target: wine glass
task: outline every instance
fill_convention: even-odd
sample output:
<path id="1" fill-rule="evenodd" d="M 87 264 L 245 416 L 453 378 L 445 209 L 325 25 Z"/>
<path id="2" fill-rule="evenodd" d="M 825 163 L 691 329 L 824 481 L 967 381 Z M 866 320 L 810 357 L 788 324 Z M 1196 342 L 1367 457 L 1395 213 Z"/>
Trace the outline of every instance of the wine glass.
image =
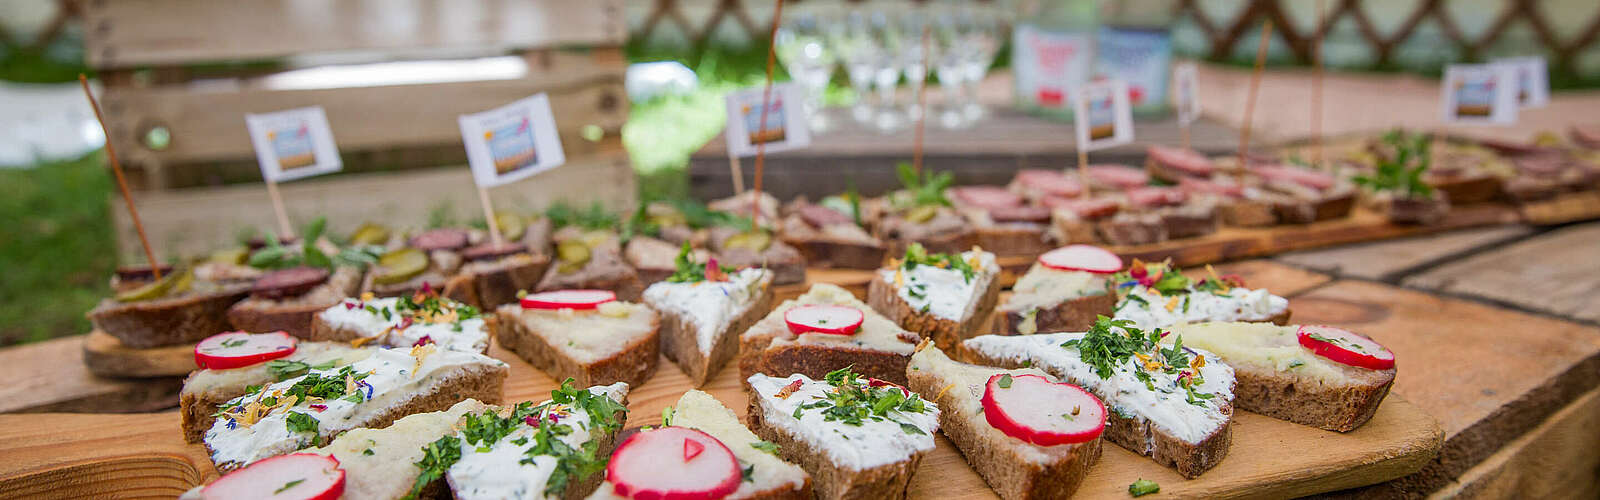
<path id="1" fill-rule="evenodd" d="M 832 75 L 836 61 L 836 55 L 827 41 L 823 20 L 814 9 L 799 9 L 791 15 L 785 16 L 774 39 L 776 55 L 793 80 L 799 83 L 806 91 L 804 106 L 813 130 L 825 130 L 829 124 L 820 112 L 822 95 Z"/>
<path id="2" fill-rule="evenodd" d="M 962 8 L 960 19 L 963 21 L 960 37 L 966 73 L 964 89 L 961 98 L 964 103 L 963 111 L 969 121 L 977 121 L 987 114 L 987 110 L 979 101 L 977 96 L 979 87 L 988 72 L 1003 40 L 1009 35 L 1005 32 L 1009 24 L 1003 14 L 990 9 L 975 8 L 968 6 Z"/>
<path id="3" fill-rule="evenodd" d="M 874 59 L 872 80 L 877 96 L 877 108 L 873 118 L 873 125 L 879 132 L 886 133 L 906 128 L 907 117 L 896 105 L 896 91 L 904 65 L 901 55 L 901 47 L 904 41 L 897 18 L 897 13 L 890 9 L 881 8 L 870 11 L 868 19 L 868 28 L 872 41 L 879 49 L 879 56 Z"/>
<path id="4" fill-rule="evenodd" d="M 874 112 L 870 99 L 877 68 L 883 64 L 884 52 L 873 36 L 870 13 L 857 10 L 851 10 L 830 23 L 828 40 L 844 69 L 856 96 L 855 102 L 852 106 L 851 115 L 857 122 L 866 123 L 872 120 Z"/>

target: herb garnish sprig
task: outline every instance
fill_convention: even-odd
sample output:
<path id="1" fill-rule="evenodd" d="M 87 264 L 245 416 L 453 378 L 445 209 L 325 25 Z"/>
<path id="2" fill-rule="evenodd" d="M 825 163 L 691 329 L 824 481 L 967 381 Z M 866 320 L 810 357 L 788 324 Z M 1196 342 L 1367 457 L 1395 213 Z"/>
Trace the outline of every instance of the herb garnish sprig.
<path id="1" fill-rule="evenodd" d="M 908 246 L 901 265 L 902 269 L 908 272 L 919 266 L 929 266 L 944 269 L 953 269 L 961 272 L 966 282 L 970 283 L 976 274 L 976 270 L 960 254 L 930 253 L 919 243 L 913 242 Z"/>
<path id="2" fill-rule="evenodd" d="M 1382 143 L 1388 154 L 1378 154 L 1373 173 L 1354 176 L 1351 181 L 1374 192 L 1391 192 L 1403 197 L 1432 199 L 1434 189 L 1423 180 L 1423 176 L 1431 165 L 1430 136 L 1422 133 L 1408 134 L 1402 130 L 1397 129 L 1386 133 L 1381 138 Z"/>
<path id="3" fill-rule="evenodd" d="M 859 426 L 868 421 L 889 421 L 897 423 L 904 433 L 926 435 L 924 431 L 912 424 L 897 420 L 890 414 L 891 410 L 903 413 L 924 413 L 929 410 L 925 400 L 913 393 L 908 396 L 900 387 L 888 383 L 876 386 L 852 371 L 850 366 L 826 374 L 823 381 L 837 388 L 822 397 L 800 405 L 796 408 L 794 416 L 798 418 L 805 409 L 823 409 L 820 413 L 826 422 L 840 422 L 848 425 Z"/>
<path id="4" fill-rule="evenodd" d="M 905 189 L 909 194 L 909 205 L 900 208 L 909 208 L 925 206 L 951 206 L 950 202 L 945 195 L 946 189 L 953 185 L 954 179 L 953 173 L 948 171 L 936 173 L 925 171 L 919 176 L 913 166 L 906 162 L 902 162 L 897 165 L 897 175 Z"/>
<path id="5" fill-rule="evenodd" d="M 251 254 L 247 261 L 248 266 L 260 269 L 284 269 L 302 266 L 325 268 L 331 270 L 335 267 L 353 267 L 362 268 L 377 263 L 379 249 L 365 246 L 353 246 L 342 249 L 331 257 L 324 253 L 317 244 L 326 230 L 326 217 L 318 217 L 309 224 L 303 232 L 301 243 L 298 249 L 283 246 L 275 232 L 267 231 L 264 240 L 265 247 Z"/>
<path id="6" fill-rule="evenodd" d="M 1198 370 L 1205 365 L 1204 357 L 1183 346 L 1181 336 L 1176 337 L 1171 348 L 1162 348 L 1161 341 L 1166 334 L 1158 328 L 1146 332 L 1134 327 L 1132 320 L 1115 320 L 1100 315 L 1092 328 L 1081 338 L 1069 340 L 1060 345 L 1064 348 L 1078 349 L 1080 359 L 1094 368 L 1096 375 L 1102 379 L 1110 379 L 1119 365 L 1130 364 L 1133 376 L 1153 391 L 1157 390 L 1153 374 L 1163 374 L 1174 377 L 1174 383 L 1185 391 L 1186 403 L 1204 407 L 1204 401 L 1212 399 L 1214 394 L 1198 392 L 1196 388 L 1205 382 Z"/>
<path id="7" fill-rule="evenodd" d="M 688 283 L 706 281 L 707 264 L 695 262 L 692 256 L 692 249 L 689 243 L 684 242 L 675 260 L 675 272 L 665 280 L 671 283 Z M 724 276 L 736 272 L 734 268 L 719 265 L 718 268 Z"/>

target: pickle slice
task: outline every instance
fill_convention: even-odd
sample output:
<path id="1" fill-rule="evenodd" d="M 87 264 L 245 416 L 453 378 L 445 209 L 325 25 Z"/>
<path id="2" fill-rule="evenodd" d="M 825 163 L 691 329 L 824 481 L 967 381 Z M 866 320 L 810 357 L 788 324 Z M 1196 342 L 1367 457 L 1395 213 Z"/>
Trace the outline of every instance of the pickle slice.
<path id="1" fill-rule="evenodd" d="M 171 294 L 180 293 L 189 289 L 192 283 L 193 277 L 187 269 L 167 274 L 160 279 L 129 290 L 115 294 L 114 299 L 121 302 L 135 302 L 152 300 L 164 297 Z"/>
<path id="2" fill-rule="evenodd" d="M 238 265 L 245 265 L 250 252 L 249 248 L 243 247 L 237 248 L 217 251 L 211 254 L 208 259 L 209 262 Z"/>
<path id="3" fill-rule="evenodd" d="M 506 213 L 502 212 L 495 215 L 495 220 L 505 241 L 516 241 L 521 239 L 525 233 L 527 224 L 526 220 L 523 216 L 513 213 Z"/>
<path id="4" fill-rule="evenodd" d="M 738 249 L 747 249 L 758 253 L 767 249 L 772 243 L 772 236 L 764 231 L 754 230 L 735 234 L 729 237 L 724 241 L 723 246 L 727 248 Z"/>
<path id="5" fill-rule="evenodd" d="M 350 237 L 350 243 L 354 245 L 384 245 L 390 238 L 390 231 L 386 227 L 373 223 L 368 222 L 361 225 Z"/>
<path id="6" fill-rule="evenodd" d="M 428 268 L 429 260 L 427 253 L 415 248 L 403 248 L 385 253 L 379 259 L 379 266 L 374 277 L 374 283 L 384 285 L 401 283 L 411 279 L 423 273 Z"/>
<path id="7" fill-rule="evenodd" d="M 905 216 L 906 220 L 915 223 L 923 223 L 929 221 L 937 215 L 937 208 L 929 205 L 922 205 L 914 208 L 907 212 Z"/>
<path id="8" fill-rule="evenodd" d="M 573 272 L 583 267 L 591 258 L 591 248 L 583 242 L 576 240 L 561 241 L 557 246 L 557 257 L 560 263 L 558 271 L 564 273 Z"/>

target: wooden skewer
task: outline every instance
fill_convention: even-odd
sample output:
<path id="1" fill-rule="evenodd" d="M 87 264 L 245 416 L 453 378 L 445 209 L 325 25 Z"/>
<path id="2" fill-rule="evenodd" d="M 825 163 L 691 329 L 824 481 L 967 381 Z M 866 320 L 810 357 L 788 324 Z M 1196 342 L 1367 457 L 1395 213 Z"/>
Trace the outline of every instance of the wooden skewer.
<path id="1" fill-rule="evenodd" d="M 86 76 L 80 72 L 79 81 L 105 136 L 105 149 L 121 194 L 124 200 L 131 219 L 139 236 L 141 244 L 155 279 L 159 281 L 162 277 L 159 264 L 153 252 L 146 233 L 126 183 L 125 176 L 116 155 L 113 143 L 112 135 L 107 127 L 101 110 L 87 82 Z"/>
<path id="2" fill-rule="evenodd" d="M 741 163 L 737 155 L 733 152 L 732 148 L 728 148 L 728 155 L 729 164 L 735 196 L 742 195 L 744 192 Z"/>
<path id="3" fill-rule="evenodd" d="M 486 222 L 491 238 L 492 244 L 496 247 L 501 246 L 504 242 L 501 230 L 492 208 L 492 203 L 487 188 L 480 185 L 477 189 L 482 209 L 484 211 Z"/>
<path id="4" fill-rule="evenodd" d="M 1191 145 L 1190 136 L 1190 126 L 1186 123 L 1180 124 L 1180 141 L 1183 149 L 1189 149 Z"/>
<path id="5" fill-rule="evenodd" d="M 914 125 L 913 163 L 914 171 L 920 178 L 922 172 L 923 148 L 927 110 L 926 103 L 926 95 L 929 90 L 926 85 L 926 74 L 931 71 L 932 60 L 931 55 L 931 26 L 924 26 L 922 37 L 922 56 L 924 60 L 924 81 L 919 85 L 920 89 L 917 95 L 917 105 L 918 113 Z"/>
<path id="6" fill-rule="evenodd" d="M 1258 47 L 1257 55 L 1247 98 L 1241 133 L 1241 137 L 1238 155 L 1238 160 L 1241 168 L 1248 165 L 1247 159 L 1252 119 L 1265 59 L 1270 40 L 1272 29 L 1272 21 L 1268 18 L 1264 23 Z"/>
<path id="7" fill-rule="evenodd" d="M 775 56 L 775 41 L 781 17 L 784 0 L 777 0 L 772 18 L 769 35 L 769 47 L 765 70 L 765 84 L 757 136 L 765 137 L 766 123 L 770 104 Z M 757 143 L 757 149 L 751 206 L 752 231 L 759 228 L 760 206 L 764 168 L 764 160 L 765 142 Z"/>
<path id="8" fill-rule="evenodd" d="M 292 226 L 289 221 L 284 204 L 281 198 L 276 181 L 270 178 L 264 179 L 269 197 L 272 203 L 275 217 L 279 226 L 279 235 L 283 238 L 294 238 L 295 236 Z"/>
<path id="9" fill-rule="evenodd" d="M 1325 26 L 1324 0 L 1316 0 L 1315 5 L 1317 12 L 1316 31 L 1313 38 L 1313 67 L 1311 125 L 1312 147 L 1312 154 L 1313 164 L 1320 166 L 1323 162 L 1322 119 L 1322 106 L 1323 54 L 1322 50 Z"/>

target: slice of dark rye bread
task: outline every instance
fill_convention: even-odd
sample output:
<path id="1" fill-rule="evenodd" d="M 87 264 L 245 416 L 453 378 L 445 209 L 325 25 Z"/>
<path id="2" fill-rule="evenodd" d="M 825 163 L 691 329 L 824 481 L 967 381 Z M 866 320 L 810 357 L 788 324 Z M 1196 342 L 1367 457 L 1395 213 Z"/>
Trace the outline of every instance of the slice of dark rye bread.
<path id="1" fill-rule="evenodd" d="M 1079 444 L 1040 446 L 1008 436 L 988 423 L 983 414 L 982 398 L 989 377 L 1001 373 L 1016 375 L 1031 374 L 1048 377 L 1044 371 L 1030 368 L 1007 370 L 960 363 L 951 359 L 939 348 L 928 346 L 912 356 L 908 369 L 909 388 L 934 402 L 940 409 L 941 432 L 956 445 L 968 462 L 1000 497 L 1005 500 L 1070 498 L 1101 455 L 1101 438 Z"/>
<path id="2" fill-rule="evenodd" d="M 1089 380 L 1080 380 L 1070 376 L 1064 363 L 1083 363 L 1074 356 L 1061 356 L 1044 350 L 1066 350 L 1059 346 L 1067 339 L 1082 336 L 1073 332 L 1022 336 L 984 336 L 964 341 L 960 354 L 965 361 L 982 365 L 1008 368 L 1035 367 L 1043 370 L 1057 379 L 1078 385 L 1100 397 L 1109 411 L 1105 430 L 1102 438 L 1135 453 L 1142 454 L 1190 479 L 1198 477 L 1221 461 L 1226 455 L 1231 445 L 1232 415 L 1232 391 L 1236 390 L 1231 369 L 1215 359 L 1215 355 L 1208 356 L 1215 377 L 1219 366 L 1226 370 L 1225 380 L 1229 388 L 1229 400 L 1219 404 L 1219 411 L 1225 420 L 1197 439 L 1185 440 L 1155 425 L 1137 409 L 1125 414 L 1117 409 L 1119 398 L 1100 390 Z M 997 342 L 1013 344 L 1011 352 L 1001 353 L 992 345 Z M 1073 371 L 1092 370 L 1084 365 Z M 1187 404 L 1180 400 L 1175 404 Z"/>
<path id="3" fill-rule="evenodd" d="M 746 414 L 747 424 L 761 439 L 777 444 L 780 456 L 791 463 L 797 463 L 811 476 L 815 498 L 822 500 L 851 499 L 902 499 L 906 497 L 911 479 L 924 457 L 931 449 L 911 452 L 899 460 L 862 469 L 839 463 L 830 457 L 821 443 L 815 443 L 771 420 L 778 419 L 795 420 L 794 416 L 787 412 L 768 412 L 762 402 L 764 397 L 758 389 L 749 392 L 750 404 Z"/>
<path id="4" fill-rule="evenodd" d="M 1216 353 L 1235 370 L 1237 383 L 1235 405 L 1245 410 L 1280 419 L 1333 431 L 1347 432 L 1358 428 L 1372 417 L 1389 391 L 1396 375 L 1396 369 L 1376 370 L 1347 365 L 1324 358 L 1299 345 L 1297 335 L 1298 326 L 1284 326 L 1280 324 L 1235 322 L 1180 325 L 1172 330 L 1184 339 L 1185 344 Z"/>
<path id="5" fill-rule="evenodd" d="M 502 400 L 504 383 L 509 373 L 509 365 L 483 355 L 444 351 L 433 355 L 446 355 L 471 356 L 479 359 L 429 374 L 410 391 L 377 394 L 364 404 L 375 405 L 353 414 L 351 418 L 322 425 L 318 433 L 321 440 L 329 440 L 347 431 L 362 428 L 383 429 L 398 419 L 412 414 L 444 410 L 461 401 L 468 399 L 497 403 Z M 243 467 L 246 463 L 230 460 L 218 461 L 216 450 L 209 439 L 202 439 L 219 472 L 227 472 Z M 272 453 L 275 455 L 294 451 L 289 449 Z"/>
<path id="6" fill-rule="evenodd" d="M 146 348 L 195 342 L 228 329 L 227 310 L 249 294 L 250 283 L 236 284 L 218 285 L 215 289 L 191 292 L 145 301 L 121 302 L 111 298 L 104 299 L 86 315 L 95 328 L 113 336 L 129 348 Z"/>
<path id="7" fill-rule="evenodd" d="M 887 318 L 877 313 L 846 290 L 833 284 L 817 283 L 801 296 L 778 305 L 765 317 L 740 335 L 739 365 L 742 381 L 757 373 L 781 376 L 799 373 L 819 380 L 829 372 L 850 366 L 856 373 L 904 385 L 906 364 L 920 337 L 915 333 L 904 330 Z M 795 306 L 825 304 L 853 307 L 862 311 L 865 317 L 860 329 L 855 335 L 837 335 L 814 333 L 796 335 L 788 329 L 784 314 Z"/>
<path id="8" fill-rule="evenodd" d="M 293 354 L 275 361 L 280 363 L 267 362 L 231 369 L 202 369 L 192 372 L 185 380 L 180 395 L 180 412 L 181 426 L 188 443 L 199 443 L 215 419 L 214 415 L 221 404 L 247 393 L 250 386 L 264 386 L 280 380 L 274 367 L 285 366 L 294 363 L 302 363 L 307 366 L 327 365 L 333 367 L 341 367 L 370 356 L 376 347 L 357 348 L 341 342 L 300 342 Z"/>
<path id="9" fill-rule="evenodd" d="M 730 361 L 740 353 L 740 334 L 753 326 L 772 310 L 774 297 L 773 285 L 774 275 L 770 272 L 764 272 L 758 281 L 759 290 L 730 321 L 714 334 L 714 342 L 709 353 L 700 351 L 698 344 L 698 329 L 689 316 L 674 311 L 674 307 L 658 303 L 647 288 L 644 302 L 661 314 L 662 327 L 660 335 L 661 351 L 670 360 L 677 365 L 690 380 L 693 387 L 703 387 Z M 659 283 L 651 287 L 683 286 L 681 284 Z"/>
<path id="10" fill-rule="evenodd" d="M 964 317 L 958 321 L 914 308 L 899 292 L 893 281 L 896 273 L 903 272 L 898 268 L 879 269 L 868 286 L 868 302 L 873 309 L 907 330 L 919 334 L 922 338 L 931 339 L 942 348 L 954 349 L 960 341 L 982 333 L 988 326 L 1002 287 L 999 280 L 1000 268 L 990 253 L 986 262 L 973 276 L 974 292 L 966 301 Z M 938 293 L 934 290 L 927 290 L 929 294 Z"/>
<path id="11" fill-rule="evenodd" d="M 613 302 L 592 311 L 565 311 L 524 309 L 518 304 L 505 304 L 495 311 L 496 321 L 489 323 L 489 328 L 499 344 L 556 380 L 574 379 L 574 386 L 582 387 L 625 382 L 631 387 L 641 386 L 655 373 L 658 364 L 660 316 L 642 304 Z"/>
<path id="12" fill-rule="evenodd" d="M 550 259 L 547 255 L 525 252 L 488 260 L 466 262 L 460 269 L 460 273 L 468 277 L 470 293 L 469 300 L 462 301 L 484 310 L 490 310 L 504 304 L 518 303 L 517 293 L 522 290 L 531 290 L 538 285 L 550 264 Z"/>
<path id="13" fill-rule="evenodd" d="M 313 318 L 319 312 L 357 293 L 363 279 L 364 271 L 358 267 L 344 266 L 335 270 L 324 284 L 319 285 L 306 294 L 282 299 L 271 299 L 256 297 L 245 298 L 228 309 L 227 318 L 233 328 L 248 332 L 262 332 L 283 331 L 295 337 L 309 338 L 312 327 Z"/>

